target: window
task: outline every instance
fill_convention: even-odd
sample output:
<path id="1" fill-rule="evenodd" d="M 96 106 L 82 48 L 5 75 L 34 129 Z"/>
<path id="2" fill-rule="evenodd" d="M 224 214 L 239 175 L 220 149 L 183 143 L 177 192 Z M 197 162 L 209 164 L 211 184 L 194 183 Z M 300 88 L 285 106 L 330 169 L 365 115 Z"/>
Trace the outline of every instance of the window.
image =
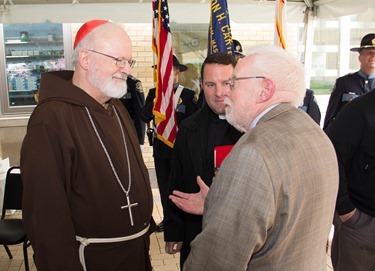
<path id="1" fill-rule="evenodd" d="M 61 70 L 65 69 L 63 30 L 62 24 L 46 22 L 41 24 L 6 24 L 0 25 L 0 39 L 3 44 L 0 49 L 0 55 L 5 57 L 0 60 L 2 63 L 0 70 L 1 87 L 2 105 L 2 114 L 15 114 L 30 113 L 37 103 L 37 92 L 39 88 L 41 73 L 48 71 Z"/>

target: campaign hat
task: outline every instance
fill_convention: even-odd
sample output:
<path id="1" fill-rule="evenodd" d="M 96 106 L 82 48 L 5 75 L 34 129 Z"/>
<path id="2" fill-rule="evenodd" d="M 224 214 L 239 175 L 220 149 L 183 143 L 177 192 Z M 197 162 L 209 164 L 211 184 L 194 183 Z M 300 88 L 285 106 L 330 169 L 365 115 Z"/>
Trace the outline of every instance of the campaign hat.
<path id="1" fill-rule="evenodd" d="M 173 66 L 178 68 L 180 72 L 183 72 L 189 69 L 188 68 L 186 65 L 181 64 L 175 55 L 173 55 Z"/>
<path id="2" fill-rule="evenodd" d="M 181 64 L 175 55 L 173 55 L 173 67 L 174 67 L 178 68 L 180 72 L 183 72 L 189 69 L 188 68 L 186 65 Z M 153 65 L 152 68 L 156 69 L 157 65 Z"/>
<path id="3" fill-rule="evenodd" d="M 240 55 L 242 57 L 246 56 L 243 53 L 243 49 L 241 44 L 238 40 L 234 39 L 233 40 L 234 50 L 235 54 Z"/>
<path id="4" fill-rule="evenodd" d="M 370 33 L 366 35 L 362 38 L 360 45 L 360 47 L 355 47 L 350 49 L 350 51 L 356 52 L 360 52 L 362 49 L 375 48 L 375 33 Z"/>

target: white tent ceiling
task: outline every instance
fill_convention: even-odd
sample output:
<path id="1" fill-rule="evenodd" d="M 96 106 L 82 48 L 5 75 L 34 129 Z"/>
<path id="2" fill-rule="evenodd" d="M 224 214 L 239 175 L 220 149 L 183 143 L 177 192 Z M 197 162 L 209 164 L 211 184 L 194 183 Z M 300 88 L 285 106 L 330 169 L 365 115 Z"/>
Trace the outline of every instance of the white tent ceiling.
<path id="1" fill-rule="evenodd" d="M 114 21 L 128 23 L 147 23 L 151 21 L 151 0 L 0 0 L 0 23 L 32 23 L 43 22 L 47 20 L 54 22 L 82 22 L 94 18 L 110 19 Z M 317 16 L 322 18 L 337 17 L 365 12 L 372 12 L 375 21 L 375 0 L 288 0 L 287 6 L 288 22 L 303 22 L 303 18 L 306 8 L 314 9 Z M 270 22 L 274 21 L 274 0 L 228 0 L 228 6 L 231 20 L 237 23 Z M 207 23 L 209 15 L 210 4 L 210 0 L 169 0 L 169 4 L 171 20 L 180 23 Z"/>

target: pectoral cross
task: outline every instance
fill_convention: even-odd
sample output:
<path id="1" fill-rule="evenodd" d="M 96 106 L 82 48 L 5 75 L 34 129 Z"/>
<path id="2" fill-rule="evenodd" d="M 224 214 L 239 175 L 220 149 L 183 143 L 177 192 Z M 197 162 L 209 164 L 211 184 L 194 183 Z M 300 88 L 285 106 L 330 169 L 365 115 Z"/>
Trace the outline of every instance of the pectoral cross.
<path id="1" fill-rule="evenodd" d="M 138 203 L 134 203 L 132 204 L 131 205 L 130 200 L 128 193 L 126 196 L 127 200 L 127 205 L 121 207 L 121 209 L 125 209 L 128 208 L 129 212 L 130 219 L 131 225 L 132 226 L 134 226 L 132 212 L 131 208 L 136 207 L 134 206 L 138 206 Z"/>

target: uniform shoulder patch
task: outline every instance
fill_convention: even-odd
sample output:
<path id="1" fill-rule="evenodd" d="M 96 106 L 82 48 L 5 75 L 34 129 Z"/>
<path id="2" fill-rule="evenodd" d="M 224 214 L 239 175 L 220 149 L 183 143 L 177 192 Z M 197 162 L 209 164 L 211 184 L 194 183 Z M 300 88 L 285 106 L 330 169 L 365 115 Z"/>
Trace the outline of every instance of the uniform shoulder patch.
<path id="1" fill-rule="evenodd" d="M 193 100 L 195 103 L 198 102 L 199 96 L 198 94 L 195 94 L 193 98 Z"/>
<path id="2" fill-rule="evenodd" d="M 139 92 L 144 92 L 143 89 L 141 81 L 138 81 L 136 84 L 136 88 L 137 88 Z"/>

